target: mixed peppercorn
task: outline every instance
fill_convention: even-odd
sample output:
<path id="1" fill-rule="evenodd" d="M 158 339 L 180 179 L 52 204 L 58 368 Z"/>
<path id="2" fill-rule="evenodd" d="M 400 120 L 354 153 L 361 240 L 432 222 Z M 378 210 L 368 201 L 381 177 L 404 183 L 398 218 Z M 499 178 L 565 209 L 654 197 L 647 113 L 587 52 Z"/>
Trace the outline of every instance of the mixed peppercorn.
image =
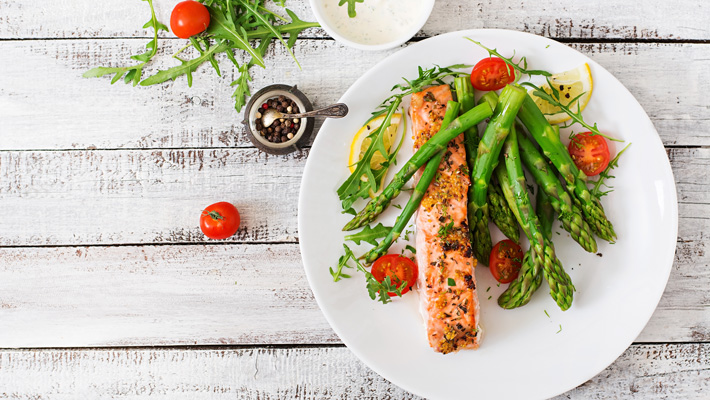
<path id="1" fill-rule="evenodd" d="M 301 120 L 299 118 L 293 119 L 284 119 L 286 118 L 277 119 L 268 127 L 264 127 L 262 121 L 262 114 L 269 109 L 274 109 L 285 114 L 295 114 L 300 112 L 297 104 L 292 100 L 285 96 L 281 95 L 276 98 L 269 99 L 260 106 L 259 110 L 256 114 L 255 126 L 260 135 L 270 142 L 275 143 L 281 143 L 286 142 L 294 138 L 300 127 Z"/>

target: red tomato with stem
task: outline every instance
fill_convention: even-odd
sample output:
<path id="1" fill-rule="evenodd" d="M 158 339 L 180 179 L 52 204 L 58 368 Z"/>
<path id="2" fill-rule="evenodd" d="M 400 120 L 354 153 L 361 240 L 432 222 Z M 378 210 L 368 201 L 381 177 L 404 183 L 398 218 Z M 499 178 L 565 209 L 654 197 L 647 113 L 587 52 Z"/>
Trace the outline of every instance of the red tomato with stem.
<path id="1" fill-rule="evenodd" d="M 407 293 L 415 283 L 418 275 L 418 269 L 417 264 L 410 259 L 401 255 L 393 254 L 388 254 L 377 259 L 372 266 L 371 272 L 374 278 L 379 282 L 383 282 L 385 278 L 389 275 L 391 283 L 395 286 L 400 286 L 402 282 L 406 282 L 406 287 L 402 290 L 402 294 Z M 395 293 L 390 292 L 389 296 L 395 296 Z"/>
<path id="2" fill-rule="evenodd" d="M 472 85 L 476 90 L 487 91 L 499 90 L 515 80 L 515 70 L 502 59 L 495 57 L 489 57 L 478 62 L 473 68 L 470 77 Z"/>
<path id="3" fill-rule="evenodd" d="M 568 150 L 576 166 L 588 176 L 592 176 L 597 175 L 606 169 L 610 161 L 610 153 L 605 139 L 600 135 L 593 135 L 592 132 L 586 132 L 578 134 L 573 137 L 568 146 Z"/>
<path id="4" fill-rule="evenodd" d="M 171 14 L 170 25 L 174 34 L 180 38 L 186 39 L 192 36 L 200 33 L 206 30 L 210 23 L 210 16 L 209 11 L 206 6 L 196 1 L 189 0 L 178 3 L 173 10 Z"/>
<path id="5" fill-rule="evenodd" d="M 501 283 L 509 283 L 516 279 L 522 266 L 523 254 L 521 247 L 516 243 L 511 240 L 504 240 L 497 243 L 492 250 L 489 261 L 489 268 L 494 278 Z"/>
<path id="6" fill-rule="evenodd" d="M 226 202 L 219 202 L 209 206 L 203 210 L 200 219 L 200 227 L 202 231 L 208 238 L 215 239 L 225 239 L 234 235 L 238 230 L 240 223 L 240 215 L 236 207 L 230 203 Z"/>

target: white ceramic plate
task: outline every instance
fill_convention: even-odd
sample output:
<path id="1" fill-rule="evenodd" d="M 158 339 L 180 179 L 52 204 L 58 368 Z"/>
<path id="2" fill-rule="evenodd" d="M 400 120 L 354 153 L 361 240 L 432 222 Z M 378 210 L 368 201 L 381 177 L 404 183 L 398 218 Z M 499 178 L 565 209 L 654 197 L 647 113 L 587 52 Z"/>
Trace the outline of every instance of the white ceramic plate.
<path id="1" fill-rule="evenodd" d="M 677 236 L 677 202 L 674 180 L 664 148 L 648 116 L 627 89 L 605 69 L 581 53 L 555 41 L 530 34 L 501 30 L 470 30 L 441 35 L 410 46 L 385 59 L 360 78 L 339 100 L 349 105 L 351 112 L 344 120 L 327 120 L 318 134 L 305 167 L 299 202 L 300 247 L 307 276 L 317 302 L 334 330 L 353 353 L 380 375 L 406 390 L 432 399 L 474 398 L 519 399 L 549 398 L 578 386 L 610 365 L 636 338 L 650 318 L 664 290 L 672 266 Z M 602 200 L 619 238 L 614 246 L 599 240 L 599 255 L 586 253 L 557 224 L 552 231 L 556 250 L 577 289 L 571 310 L 561 312 L 548 294 L 544 282 L 529 304 L 517 310 L 502 310 L 495 301 L 505 287 L 497 287 L 486 266 L 476 269 L 484 335 L 479 350 L 440 355 L 429 349 L 418 310 L 418 294 L 409 294 L 385 306 L 369 299 L 363 275 L 355 272 L 353 278 L 334 283 L 328 270 L 343 253 L 341 228 L 351 216 L 341 214 L 336 189 L 349 174 L 346 164 L 351 138 L 373 110 L 389 93 L 389 89 L 403 77 L 416 78 L 416 67 L 476 62 L 488 54 L 462 37 L 474 38 L 506 55 L 527 56 L 530 68 L 561 72 L 588 62 L 594 78 L 594 92 L 584 114 L 586 120 L 597 122 L 603 131 L 633 144 L 622 157 L 613 180 L 614 191 Z M 409 133 L 398 159 L 402 162 L 412 154 Z M 390 226 L 399 211 L 391 206 L 381 219 Z M 369 246 L 354 246 L 355 254 L 362 254 Z M 620 144 L 612 144 L 612 155 L 621 149 Z M 407 243 L 398 243 L 393 251 L 398 251 Z"/>

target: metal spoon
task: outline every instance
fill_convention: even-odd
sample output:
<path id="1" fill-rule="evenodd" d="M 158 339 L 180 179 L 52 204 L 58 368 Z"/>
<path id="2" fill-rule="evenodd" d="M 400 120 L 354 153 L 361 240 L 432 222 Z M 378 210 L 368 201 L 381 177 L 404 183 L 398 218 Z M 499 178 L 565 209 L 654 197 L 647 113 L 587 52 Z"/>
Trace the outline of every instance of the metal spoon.
<path id="1" fill-rule="evenodd" d="M 322 117 L 341 118 L 347 115 L 348 111 L 347 105 L 342 103 L 338 103 L 327 107 L 303 113 L 293 114 L 284 114 L 272 108 L 265 111 L 262 115 L 262 124 L 265 128 L 271 126 L 275 120 L 283 118 L 287 119 L 307 117 L 315 117 L 319 116 Z"/>

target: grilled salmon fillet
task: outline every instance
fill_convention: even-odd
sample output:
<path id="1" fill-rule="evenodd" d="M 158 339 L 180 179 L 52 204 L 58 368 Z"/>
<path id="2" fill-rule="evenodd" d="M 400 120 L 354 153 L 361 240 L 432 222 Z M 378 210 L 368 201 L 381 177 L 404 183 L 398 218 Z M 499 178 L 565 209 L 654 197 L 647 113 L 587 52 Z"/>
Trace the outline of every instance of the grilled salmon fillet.
<path id="1" fill-rule="evenodd" d="M 434 350 L 445 354 L 463 349 L 477 349 L 481 335 L 479 324 L 479 308 L 474 271 L 477 262 L 472 253 L 467 217 L 467 192 L 470 182 L 462 134 L 449 143 L 447 151 L 418 209 L 416 219 L 416 253 L 419 269 L 418 284 L 421 310 L 425 324 L 427 337 L 430 345 Z M 413 94 L 409 111 L 412 121 L 415 151 L 439 131 L 448 101 L 453 100 L 449 85 L 441 85 Z"/>

